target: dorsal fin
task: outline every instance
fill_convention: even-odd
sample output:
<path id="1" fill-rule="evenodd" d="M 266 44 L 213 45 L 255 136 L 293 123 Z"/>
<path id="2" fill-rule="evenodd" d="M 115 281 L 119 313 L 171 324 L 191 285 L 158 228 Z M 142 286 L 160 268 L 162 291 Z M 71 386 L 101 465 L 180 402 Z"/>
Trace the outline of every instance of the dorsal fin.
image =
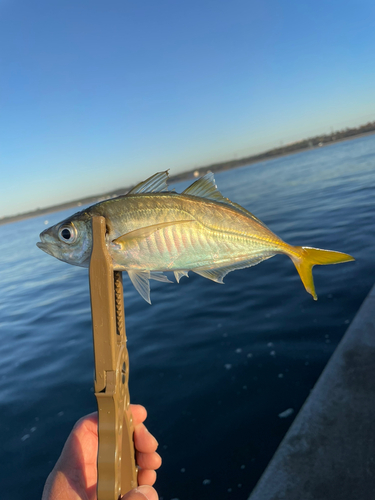
<path id="1" fill-rule="evenodd" d="M 263 222 L 254 215 L 249 211 L 240 205 L 227 199 L 230 205 L 236 208 L 240 211 L 247 215 L 267 229 L 269 229 L 264 222 Z"/>
<path id="2" fill-rule="evenodd" d="M 168 170 L 166 171 L 157 173 L 145 180 L 145 181 L 141 182 L 131 189 L 127 194 L 135 194 L 157 192 L 163 192 L 168 191 L 167 181 L 168 179 Z"/>
<path id="3" fill-rule="evenodd" d="M 199 197 L 206 198 L 221 202 L 229 202 L 219 191 L 215 182 L 214 175 L 212 172 L 209 172 L 196 181 L 183 191 L 182 195 L 183 194 L 191 195 Z"/>
<path id="4" fill-rule="evenodd" d="M 212 172 L 209 172 L 201 178 L 196 181 L 186 189 L 184 190 L 182 194 L 186 194 L 213 200 L 222 203 L 229 205 L 235 208 L 250 217 L 254 220 L 259 223 L 264 227 L 268 229 L 266 225 L 260 220 L 250 212 L 238 204 L 233 202 L 227 198 L 223 196 L 221 192 L 219 191 L 215 182 L 214 175 Z"/>

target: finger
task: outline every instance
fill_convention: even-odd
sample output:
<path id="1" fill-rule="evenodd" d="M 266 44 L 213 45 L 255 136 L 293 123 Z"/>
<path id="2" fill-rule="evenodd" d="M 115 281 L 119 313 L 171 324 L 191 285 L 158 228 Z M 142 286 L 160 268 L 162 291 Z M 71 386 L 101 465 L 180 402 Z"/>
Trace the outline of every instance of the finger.
<path id="1" fill-rule="evenodd" d="M 144 422 L 147 417 L 147 412 L 145 408 L 141 405 L 130 404 L 132 413 L 134 426 L 136 426 L 141 423 Z"/>
<path id="2" fill-rule="evenodd" d="M 158 442 L 154 437 L 147 429 L 144 424 L 140 424 L 135 427 L 134 434 L 134 441 L 136 450 L 143 453 L 151 453 L 155 452 L 158 446 Z"/>
<path id="3" fill-rule="evenodd" d="M 61 468 L 80 468 L 83 464 L 90 465 L 96 463 L 97 450 L 98 446 L 97 429 L 97 413 L 93 413 L 80 419 L 74 426 L 65 444 L 57 464 Z"/>
<path id="4" fill-rule="evenodd" d="M 142 469 L 147 469 L 154 470 L 158 469 L 161 465 L 162 464 L 162 460 L 159 454 L 155 452 L 153 453 L 144 453 L 136 452 L 136 462 L 141 468 Z"/>
<path id="5" fill-rule="evenodd" d="M 157 475 L 155 471 L 154 470 L 140 469 L 138 473 L 138 481 L 139 485 L 148 485 L 152 486 L 155 483 Z"/>
<path id="6" fill-rule="evenodd" d="M 139 487 L 129 492 L 124 496 L 123 495 L 122 500 L 158 500 L 158 495 L 154 488 L 150 486 L 139 486 Z"/>
<path id="7" fill-rule="evenodd" d="M 74 426 L 73 431 L 73 432 L 78 433 L 84 433 L 89 432 L 94 434 L 95 435 L 99 434 L 98 433 L 98 412 L 94 412 L 92 413 L 87 415 L 78 420 Z"/>

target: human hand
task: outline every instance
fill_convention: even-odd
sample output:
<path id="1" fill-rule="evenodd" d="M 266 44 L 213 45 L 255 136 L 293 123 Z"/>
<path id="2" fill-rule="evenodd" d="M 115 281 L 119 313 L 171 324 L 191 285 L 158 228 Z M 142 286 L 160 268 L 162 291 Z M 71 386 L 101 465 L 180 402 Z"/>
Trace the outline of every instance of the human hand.
<path id="1" fill-rule="evenodd" d="M 98 434 L 97 426 L 98 422 L 96 412 L 79 420 L 75 425 L 65 444 L 62 452 L 54 468 L 48 477 L 43 492 L 42 500 L 96 500 L 97 472 Z M 148 431 L 143 423 L 147 416 L 146 409 L 140 405 L 131 405 L 134 428 L 134 440 L 136 452 L 136 461 L 139 467 L 138 478 L 139 487 L 123 496 L 123 500 L 158 500 L 158 495 L 152 486 L 156 480 L 156 470 L 161 466 L 161 459 L 156 451 L 158 444 L 156 440 Z"/>

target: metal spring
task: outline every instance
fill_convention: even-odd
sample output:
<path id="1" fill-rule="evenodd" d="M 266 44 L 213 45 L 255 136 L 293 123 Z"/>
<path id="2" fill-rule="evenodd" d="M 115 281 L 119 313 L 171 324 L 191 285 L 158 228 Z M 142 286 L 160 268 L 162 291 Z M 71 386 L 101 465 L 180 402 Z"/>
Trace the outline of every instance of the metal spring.
<path id="1" fill-rule="evenodd" d="M 116 326 L 118 335 L 122 335 L 124 327 L 123 320 L 122 307 L 123 301 L 122 280 L 122 276 L 121 271 L 114 271 L 114 278 L 115 296 L 116 318 Z"/>

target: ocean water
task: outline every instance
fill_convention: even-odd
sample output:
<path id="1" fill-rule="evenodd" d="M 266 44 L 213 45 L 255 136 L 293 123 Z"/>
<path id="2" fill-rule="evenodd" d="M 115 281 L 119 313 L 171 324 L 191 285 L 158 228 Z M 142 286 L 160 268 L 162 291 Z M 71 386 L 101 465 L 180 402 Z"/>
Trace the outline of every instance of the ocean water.
<path id="1" fill-rule="evenodd" d="M 191 273 L 178 284 L 152 283 L 152 306 L 144 302 L 124 275 L 126 321 L 130 362 L 130 391 L 132 401 L 147 406 L 149 428 L 159 441 L 163 464 L 159 472 L 156 487 L 162 500 L 224 499 L 239 500 L 247 498 L 375 280 L 375 134 L 217 174 L 216 181 L 222 193 L 251 211 L 288 243 L 338 250 L 352 254 L 357 262 L 313 268 L 319 301 L 315 302 L 304 290 L 293 264 L 286 256 L 277 256 L 255 267 L 230 273 L 222 286 Z M 93 390 L 93 355 L 87 270 L 69 266 L 41 252 L 35 245 L 41 231 L 69 215 L 69 210 L 0 227 L 0 464 L 1 499 L 40 498 L 46 477 L 52 468 L 75 421 L 96 408 Z M 176 186 L 179 192 L 187 182 Z"/>

